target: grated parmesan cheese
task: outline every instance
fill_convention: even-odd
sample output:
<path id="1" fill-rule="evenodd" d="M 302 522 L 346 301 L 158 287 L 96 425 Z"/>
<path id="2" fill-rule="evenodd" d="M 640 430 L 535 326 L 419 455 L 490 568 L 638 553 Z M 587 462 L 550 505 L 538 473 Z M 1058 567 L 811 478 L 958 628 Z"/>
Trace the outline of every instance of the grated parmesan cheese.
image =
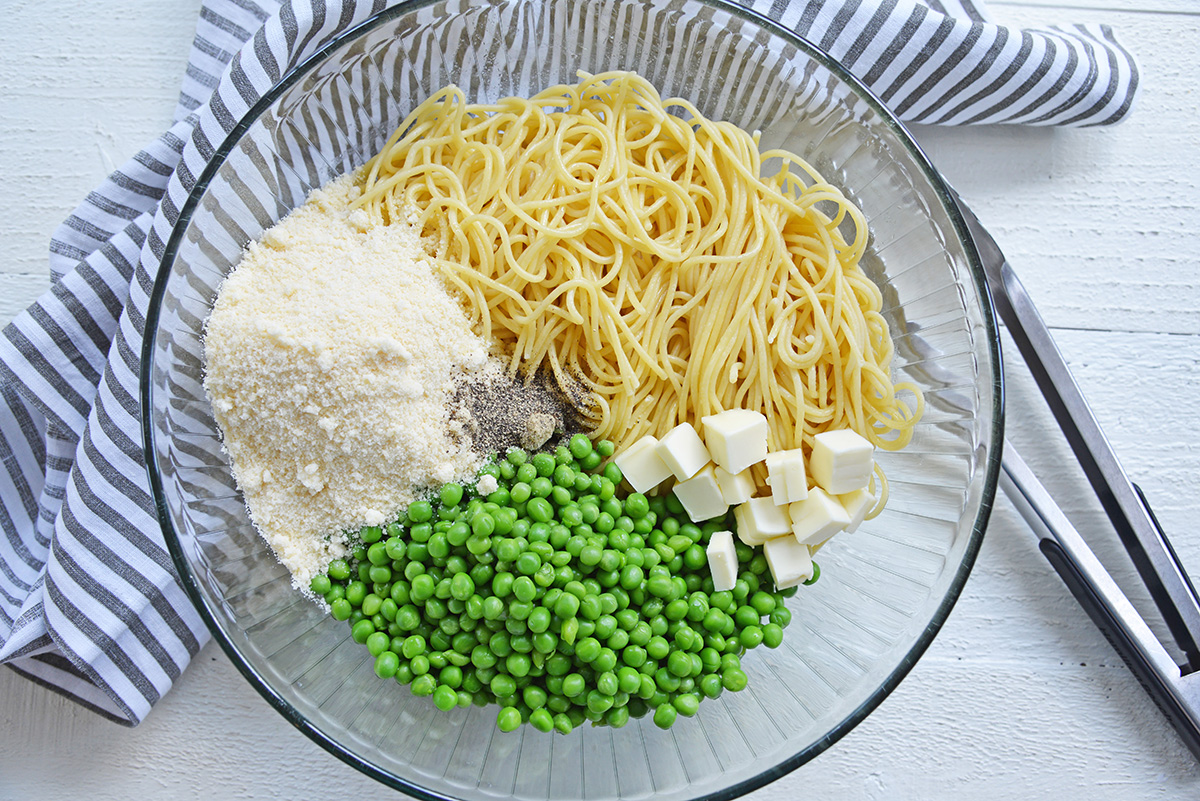
<path id="1" fill-rule="evenodd" d="M 364 211 L 347 209 L 359 191 L 349 175 L 313 192 L 306 202 L 249 246 L 241 262 L 223 283 L 205 331 L 205 385 L 253 523 L 301 588 L 347 550 L 347 535 L 365 525 L 385 524 L 425 490 L 452 481 L 473 479 L 484 458 L 470 449 L 470 438 L 452 433 L 450 403 L 459 382 L 489 365 L 487 343 L 475 333 L 422 246 L 418 229 L 410 225 L 372 226 Z"/>

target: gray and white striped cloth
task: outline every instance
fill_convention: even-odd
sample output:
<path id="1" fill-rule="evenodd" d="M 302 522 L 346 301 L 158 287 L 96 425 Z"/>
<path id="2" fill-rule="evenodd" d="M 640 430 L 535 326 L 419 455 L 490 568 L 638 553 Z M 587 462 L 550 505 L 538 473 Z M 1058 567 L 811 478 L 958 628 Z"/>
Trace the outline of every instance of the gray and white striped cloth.
<path id="1" fill-rule="evenodd" d="M 329 40 L 387 5 L 380 0 L 208 0 L 202 10 L 173 126 L 94 190 L 55 233 L 50 245 L 51 289 L 7 327 L 0 338 L 0 611 L 0 662 L 115 721 L 135 726 L 168 690 L 209 635 L 179 584 L 156 519 L 145 473 L 138 403 L 138 362 L 148 298 L 167 238 L 195 178 L 240 117 L 286 72 Z M 1129 114 L 1138 91 L 1138 66 L 1107 26 L 1076 26 L 1018 30 L 993 23 L 979 0 L 754 0 L 745 4 L 805 36 L 841 60 L 906 121 L 952 124 L 995 123 L 1084 126 L 1116 123 Z"/>

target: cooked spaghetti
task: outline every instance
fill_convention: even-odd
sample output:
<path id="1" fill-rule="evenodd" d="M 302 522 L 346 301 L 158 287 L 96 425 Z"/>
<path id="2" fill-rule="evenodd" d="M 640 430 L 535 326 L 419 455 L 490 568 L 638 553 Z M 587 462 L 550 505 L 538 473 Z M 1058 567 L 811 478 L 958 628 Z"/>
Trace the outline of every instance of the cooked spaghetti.
<path id="1" fill-rule="evenodd" d="M 904 447 L 922 407 L 916 388 L 891 382 L 893 348 L 877 288 L 858 266 L 869 236 L 862 212 L 797 156 L 780 150 L 760 152 L 757 138 L 730 123 L 708 120 L 683 99 L 662 100 L 647 81 L 629 72 L 582 76 L 578 85 L 553 87 L 529 99 L 506 98 L 493 105 L 470 104 L 456 86 L 444 88 L 415 109 L 361 174 L 365 190 L 358 202 L 378 223 L 407 218 L 414 208 L 442 271 L 463 294 L 483 336 L 492 338 L 508 356 L 514 375 L 550 370 L 593 427 L 593 435 L 628 444 L 647 432 L 660 436 L 678 424 L 731 408 L 759 409 L 769 419 L 771 449 L 809 448 L 815 433 L 851 427 L 885 450 Z M 912 401 L 897 396 L 907 387 Z"/>

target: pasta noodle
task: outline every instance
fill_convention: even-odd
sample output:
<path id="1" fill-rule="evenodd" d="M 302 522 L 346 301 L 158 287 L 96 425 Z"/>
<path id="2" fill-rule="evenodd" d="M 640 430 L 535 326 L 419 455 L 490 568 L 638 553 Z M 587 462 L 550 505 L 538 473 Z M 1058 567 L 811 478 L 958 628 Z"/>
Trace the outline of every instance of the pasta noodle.
<path id="1" fill-rule="evenodd" d="M 783 151 L 759 152 L 757 138 L 729 123 L 709 120 L 683 99 L 662 100 L 648 81 L 628 72 L 581 77 L 577 85 L 553 87 L 529 99 L 506 98 L 493 105 L 469 104 L 460 89 L 448 86 L 415 109 L 362 172 L 363 194 L 356 202 L 378 223 L 407 219 L 414 210 L 442 271 L 464 296 L 479 328 L 505 351 L 513 375 L 550 370 L 597 435 L 628 445 L 647 432 L 660 436 L 678 424 L 731 408 L 756 409 L 767 415 L 771 449 L 810 448 L 813 435 L 829 429 L 853 428 L 880 448 L 898 449 L 907 443 L 923 402 L 916 388 L 891 382 L 893 348 L 878 289 L 857 264 L 868 242 L 862 212 L 797 156 Z"/>

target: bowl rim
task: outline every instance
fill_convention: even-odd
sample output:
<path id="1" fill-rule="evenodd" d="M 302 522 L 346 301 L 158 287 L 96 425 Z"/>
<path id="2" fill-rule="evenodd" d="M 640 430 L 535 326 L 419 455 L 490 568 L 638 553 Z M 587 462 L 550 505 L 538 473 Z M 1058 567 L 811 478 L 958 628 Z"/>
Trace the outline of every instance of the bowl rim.
<path id="1" fill-rule="evenodd" d="M 728 801 L 770 784 L 821 754 L 865 719 L 900 684 L 930 646 L 958 600 L 978 555 L 996 495 L 1004 437 L 1004 377 L 999 336 L 992 299 L 978 250 L 946 182 L 903 123 L 862 81 L 822 48 L 763 15 L 729 0 L 693 0 L 764 28 L 812 58 L 851 86 L 903 143 L 935 191 L 963 247 L 982 315 L 992 370 L 992 421 L 980 502 L 962 558 L 944 596 L 927 625 L 883 682 L 837 725 L 807 747 L 755 775 L 712 793 L 692 797 L 696 801 Z M 264 676 L 249 664 L 223 629 L 199 589 L 197 578 L 184 554 L 166 502 L 156 449 L 156 435 L 152 418 L 152 368 L 161 307 L 167 281 L 187 227 L 205 191 L 241 137 L 280 96 L 347 43 L 403 15 L 445 0 L 405 0 L 378 12 L 336 36 L 288 72 L 254 103 L 216 148 L 187 196 L 164 248 L 147 307 L 140 364 L 139 395 L 146 470 L 159 524 L 182 586 L 211 633 L 239 672 L 287 721 L 328 752 L 375 780 L 423 801 L 462 801 L 397 775 L 369 761 L 323 731 L 273 689 Z"/>

